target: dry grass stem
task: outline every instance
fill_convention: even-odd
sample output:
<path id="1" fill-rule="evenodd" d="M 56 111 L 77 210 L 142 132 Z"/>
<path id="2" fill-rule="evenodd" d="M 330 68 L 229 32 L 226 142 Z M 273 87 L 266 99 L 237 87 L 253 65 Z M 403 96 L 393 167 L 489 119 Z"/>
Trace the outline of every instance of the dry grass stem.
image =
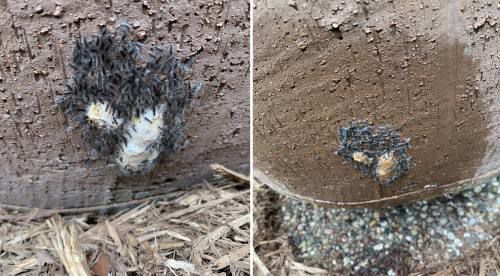
<path id="1" fill-rule="evenodd" d="M 249 226 L 250 222 L 249 185 L 243 184 L 239 173 L 233 175 L 200 185 L 194 185 L 188 189 L 176 192 L 173 196 L 156 197 L 148 201 L 135 201 L 135 207 L 120 208 L 119 212 L 110 213 L 106 215 L 98 215 L 103 209 L 81 209 L 86 212 L 72 212 L 16 208 L 12 209 L 0 205 L 0 275 L 106 275 L 110 274 L 115 275 L 223 275 L 228 272 L 237 275 L 249 275 Z"/>

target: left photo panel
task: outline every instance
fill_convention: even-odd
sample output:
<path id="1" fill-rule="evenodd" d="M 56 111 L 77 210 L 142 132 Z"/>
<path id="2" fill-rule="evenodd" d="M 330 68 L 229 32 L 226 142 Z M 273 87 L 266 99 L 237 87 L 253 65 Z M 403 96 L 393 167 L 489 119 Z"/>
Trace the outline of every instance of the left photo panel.
<path id="1" fill-rule="evenodd" d="M 140 1 L 110 0 L 80 1 L 38 1 L 0 0 L 0 161 L 0 275 L 250 275 L 250 103 L 250 2 L 245 0 L 227 1 Z"/>

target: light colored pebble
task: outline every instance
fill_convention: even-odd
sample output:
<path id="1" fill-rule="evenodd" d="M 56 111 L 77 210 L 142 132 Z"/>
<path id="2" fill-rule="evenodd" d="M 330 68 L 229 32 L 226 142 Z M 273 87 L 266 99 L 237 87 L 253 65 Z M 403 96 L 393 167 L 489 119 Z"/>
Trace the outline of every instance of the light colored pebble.
<path id="1" fill-rule="evenodd" d="M 342 268 L 357 269 L 374 267 L 372 263 L 382 255 L 389 255 L 395 248 L 409 252 L 413 262 L 423 264 L 424 260 L 434 259 L 444 262 L 462 255 L 464 251 L 493 237 L 488 231 L 500 228 L 500 188 L 498 179 L 494 179 L 490 184 L 478 186 L 474 189 L 462 192 L 461 196 L 424 201 L 394 208 L 376 209 L 328 209 L 290 199 L 286 201 L 283 207 L 283 224 L 296 248 L 298 256 L 317 263 L 324 264 L 326 269 L 338 269 Z M 384 267 L 371 272 L 377 274 L 396 275 L 391 267 Z M 337 255 L 343 256 L 341 264 L 331 258 Z"/>

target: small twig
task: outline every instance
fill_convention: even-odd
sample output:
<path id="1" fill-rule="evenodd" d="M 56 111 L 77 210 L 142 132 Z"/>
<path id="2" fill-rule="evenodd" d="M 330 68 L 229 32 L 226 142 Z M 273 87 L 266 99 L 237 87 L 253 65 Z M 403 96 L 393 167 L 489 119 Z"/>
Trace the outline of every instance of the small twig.
<path id="1" fill-rule="evenodd" d="M 193 248 L 193 252 L 201 252 L 207 248 L 208 248 L 210 242 L 213 242 L 221 238 L 231 231 L 230 230 L 234 228 L 238 228 L 245 224 L 250 223 L 250 215 L 248 214 L 238 218 L 232 221 L 226 225 L 221 226 L 194 242 Z"/>
<path id="2" fill-rule="evenodd" d="M 325 270 L 320 268 L 313 267 L 307 266 L 301 263 L 296 262 L 292 260 L 288 260 L 289 264 L 289 269 L 292 270 L 302 271 L 313 275 L 328 274 L 328 271 Z"/>
<path id="3" fill-rule="evenodd" d="M 250 223 L 250 215 L 248 214 L 238 218 L 230 222 L 226 225 L 221 226 L 215 229 L 204 236 L 197 239 L 193 244 L 191 256 L 195 264 L 200 265 L 202 264 L 202 258 L 201 254 L 210 247 L 210 244 L 215 242 L 225 236 L 233 229 L 239 228 L 245 224 Z M 246 245 L 244 246 L 248 248 L 250 246 Z"/>
<path id="4" fill-rule="evenodd" d="M 219 174 L 223 175 L 232 179 L 236 181 L 241 182 L 248 184 L 250 184 L 250 181 L 248 176 L 239 173 L 229 169 L 219 164 L 211 164 L 210 166 L 212 170 Z"/>
<path id="5" fill-rule="evenodd" d="M 254 271 L 254 275 L 272 276 L 272 274 L 259 257 L 256 253 L 253 248 L 251 249 L 253 258 L 254 269 L 257 268 L 261 273 L 259 274 Z"/>
<path id="6" fill-rule="evenodd" d="M 165 221 L 174 218 L 180 217 L 204 208 L 207 208 L 212 207 L 233 199 L 243 196 L 248 193 L 250 192 L 248 191 L 249 190 L 238 193 L 236 193 L 226 198 L 217 199 L 204 204 L 197 205 L 193 206 L 174 212 L 171 213 L 166 216 L 162 217 L 158 222 Z"/>
<path id="7" fill-rule="evenodd" d="M 246 244 L 231 252 L 223 256 L 215 261 L 214 264 L 216 270 L 220 270 L 224 268 L 233 264 L 239 260 L 242 259 L 250 254 L 250 249 L 248 245 L 249 244 Z"/>
<path id="8" fill-rule="evenodd" d="M 489 248 L 494 244 L 500 239 L 500 235 L 497 236 L 492 240 L 489 242 L 488 247 Z"/>
<path id="9" fill-rule="evenodd" d="M 23 215 L 0 215 L 0 221 L 18 221 L 30 219 L 30 220 L 43 218 L 52 216 L 57 214 L 61 215 L 65 215 L 87 213 L 101 213 L 109 211 L 115 209 L 122 209 L 131 207 L 139 205 L 152 200 L 164 199 L 168 200 L 177 197 L 186 192 L 187 191 L 180 191 L 176 192 L 173 192 L 167 195 L 162 195 L 124 202 L 112 204 L 96 206 L 92 207 L 74 208 L 56 209 L 42 209 L 20 206 L 5 204 L 0 203 L 0 208 L 13 211 L 33 212 L 37 212 L 34 216 L 33 214 Z"/>

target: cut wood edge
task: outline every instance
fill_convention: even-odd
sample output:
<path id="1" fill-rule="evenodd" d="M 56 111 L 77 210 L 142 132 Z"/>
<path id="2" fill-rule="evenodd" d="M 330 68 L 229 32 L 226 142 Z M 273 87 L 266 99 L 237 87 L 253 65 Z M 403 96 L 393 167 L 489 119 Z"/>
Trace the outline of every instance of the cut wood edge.
<path id="1" fill-rule="evenodd" d="M 449 193 L 453 194 L 473 187 L 488 179 L 495 177 L 500 176 L 500 169 L 471 178 L 451 183 L 438 186 L 430 185 L 425 189 L 408 192 L 397 195 L 374 200 L 344 202 L 315 199 L 311 197 L 296 194 L 291 191 L 281 182 L 264 173 L 259 169 L 254 167 L 253 172 L 254 181 L 269 187 L 278 193 L 296 199 L 310 202 L 328 207 L 350 208 L 363 207 L 382 207 L 389 206 L 393 203 L 408 203 L 420 200 L 429 199 L 436 197 L 440 195 Z"/>

